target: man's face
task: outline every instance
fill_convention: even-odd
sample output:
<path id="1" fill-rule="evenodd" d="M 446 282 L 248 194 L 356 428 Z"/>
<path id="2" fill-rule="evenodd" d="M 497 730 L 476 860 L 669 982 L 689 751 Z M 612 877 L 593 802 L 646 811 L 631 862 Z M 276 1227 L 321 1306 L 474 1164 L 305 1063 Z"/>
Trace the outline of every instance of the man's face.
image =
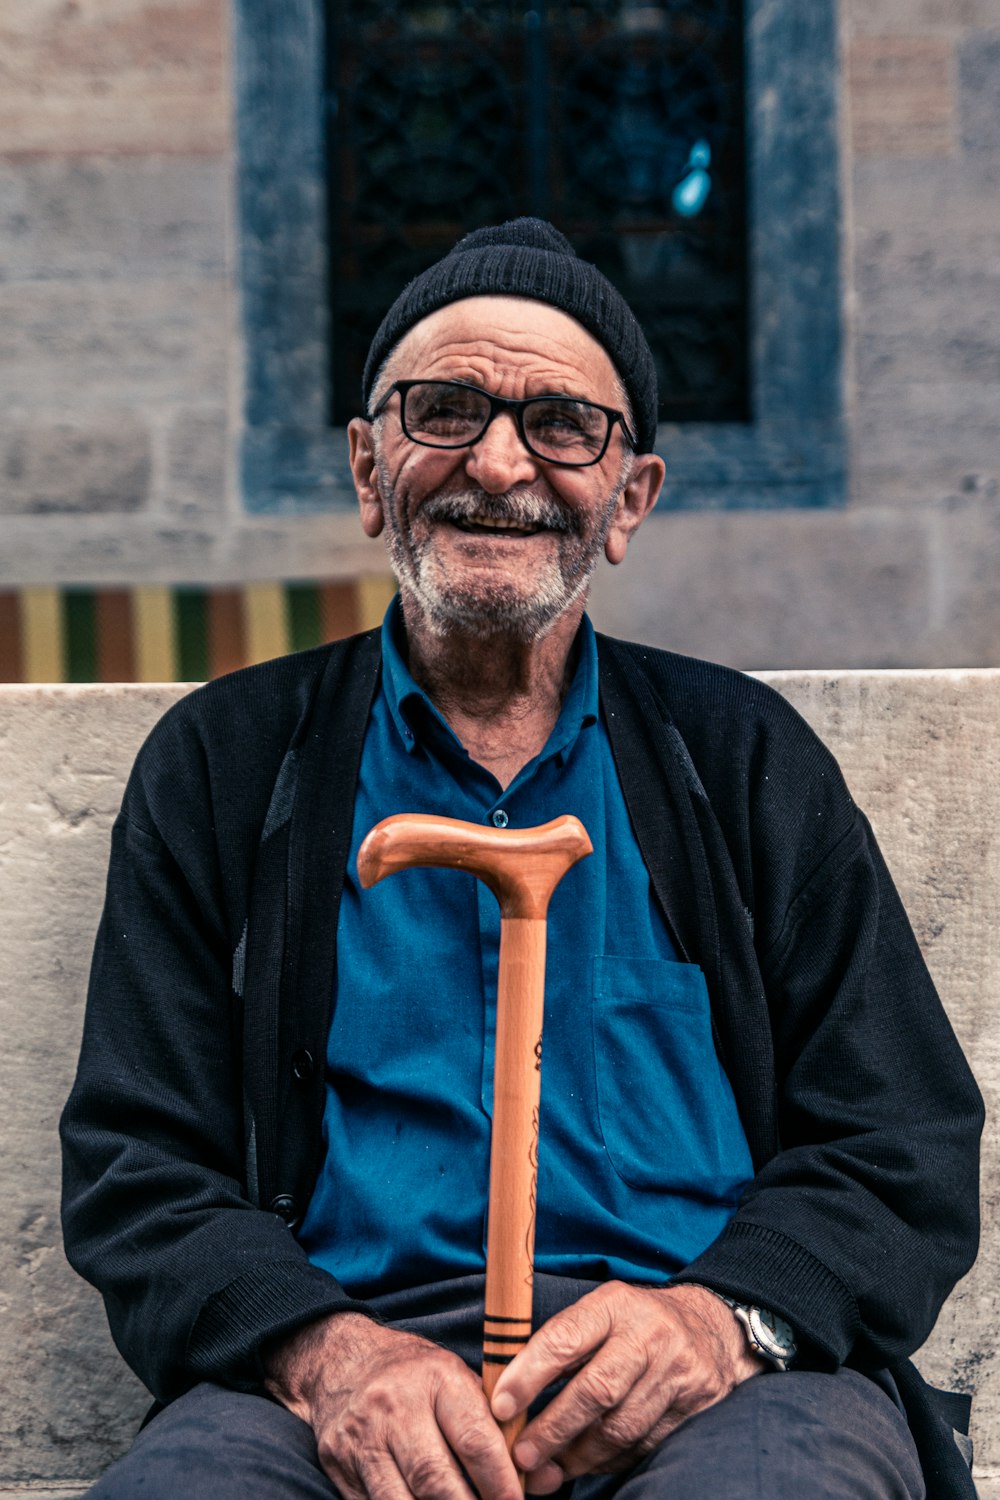
<path id="1" fill-rule="evenodd" d="M 372 427 L 352 423 L 352 458 L 366 532 L 373 536 L 385 528 L 391 562 L 411 618 L 413 605 L 436 635 L 456 629 L 482 636 L 504 633 L 535 640 L 582 598 L 602 548 L 625 527 L 626 535 L 639 521 L 624 519 L 629 459 L 616 426 L 603 459 L 588 468 L 564 468 L 533 456 L 523 445 L 511 414 L 501 413 L 472 448 L 445 450 L 416 445 L 401 430 L 398 392 Z M 511 399 L 562 393 L 620 409 L 623 402 L 609 355 L 573 318 L 545 304 L 506 296 L 458 301 L 424 319 L 399 343 L 372 403 L 397 379 L 461 380 Z"/>

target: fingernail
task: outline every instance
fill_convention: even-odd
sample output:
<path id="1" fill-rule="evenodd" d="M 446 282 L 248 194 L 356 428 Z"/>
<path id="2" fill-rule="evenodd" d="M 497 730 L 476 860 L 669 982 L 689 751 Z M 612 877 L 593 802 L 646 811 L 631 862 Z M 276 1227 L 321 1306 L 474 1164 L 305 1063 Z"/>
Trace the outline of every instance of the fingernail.
<path id="1" fill-rule="evenodd" d="M 539 1460 L 538 1450 L 529 1442 L 522 1442 L 515 1445 L 514 1456 L 517 1464 L 523 1471 L 530 1472 L 538 1466 Z"/>
<path id="2" fill-rule="evenodd" d="M 515 1399 L 508 1393 L 502 1392 L 493 1396 L 492 1407 L 495 1417 L 500 1421 L 506 1421 L 513 1417 L 517 1409 Z"/>

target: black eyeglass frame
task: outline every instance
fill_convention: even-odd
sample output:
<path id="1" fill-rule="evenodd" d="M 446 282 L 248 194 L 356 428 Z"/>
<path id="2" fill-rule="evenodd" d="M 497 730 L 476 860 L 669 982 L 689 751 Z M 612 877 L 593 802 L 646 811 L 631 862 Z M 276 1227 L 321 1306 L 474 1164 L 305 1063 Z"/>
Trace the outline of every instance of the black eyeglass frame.
<path id="1" fill-rule="evenodd" d="M 563 467 L 583 468 L 599 463 L 607 451 L 615 424 L 620 424 L 626 441 L 634 452 L 639 442 L 628 426 L 624 415 L 620 410 L 562 393 L 554 393 L 520 399 L 499 397 L 470 382 L 424 378 L 398 380 L 391 385 L 365 420 L 371 422 L 382 415 L 392 395 L 398 392 L 400 396 L 400 422 L 405 437 L 421 446 L 452 451 L 473 446 L 481 440 L 497 415 L 509 411 L 513 416 L 521 442 L 530 454 L 545 463 Z M 608 421 L 605 438 L 597 455 L 584 461 L 557 459 L 540 452 L 534 447 L 526 434 L 523 417 L 524 409 L 534 403 L 553 400 L 567 400 L 602 412 Z M 412 388 L 420 385 L 437 385 L 474 391 L 489 402 L 489 412 L 481 429 L 474 437 L 459 443 L 433 443 L 413 435 L 407 427 L 405 418 L 406 394 Z"/>

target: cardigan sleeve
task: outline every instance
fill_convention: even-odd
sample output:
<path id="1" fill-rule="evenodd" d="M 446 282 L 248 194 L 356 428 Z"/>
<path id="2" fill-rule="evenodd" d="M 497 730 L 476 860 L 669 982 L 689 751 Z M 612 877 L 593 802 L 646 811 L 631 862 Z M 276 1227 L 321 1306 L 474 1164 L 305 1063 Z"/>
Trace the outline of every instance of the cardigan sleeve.
<path id="1" fill-rule="evenodd" d="M 683 948 L 707 973 L 719 1046 L 754 1157 L 756 1172 L 726 1229 L 677 1276 L 776 1311 L 793 1323 L 807 1364 L 881 1368 L 905 1358 L 923 1343 L 945 1298 L 972 1263 L 978 1246 L 978 1146 L 984 1118 L 982 1099 L 941 1004 L 871 829 L 854 802 L 834 757 L 800 715 L 773 689 L 730 669 L 603 639 L 603 702 L 630 811 L 661 906 L 681 934 Z"/>
<path id="2" fill-rule="evenodd" d="M 61 1121 L 64 1156 L 63 1223 L 68 1259 L 103 1294 L 113 1337 L 124 1357 L 156 1397 L 166 1401 L 205 1377 L 248 1389 L 260 1384 L 259 1344 L 327 1312 L 360 1307 L 328 1274 L 311 1265 L 280 1218 L 250 1203 L 246 1180 L 239 1003 L 231 982 L 233 954 L 223 895 L 210 793 L 196 754 L 180 752 L 180 738 L 168 728 L 142 753 L 113 833 L 105 906 L 96 942 L 78 1075 Z"/>
<path id="3" fill-rule="evenodd" d="M 795 1326 L 808 1358 L 826 1368 L 848 1361 L 862 1368 L 879 1368 L 911 1354 L 929 1334 L 944 1298 L 973 1261 L 978 1241 L 978 1141 L 983 1121 L 982 1101 L 941 1004 L 886 866 L 865 817 L 854 808 L 848 825 L 789 899 L 759 960 L 773 1038 L 779 1149 L 758 1171 L 728 1228 L 679 1279 L 702 1282 L 780 1312 Z"/>

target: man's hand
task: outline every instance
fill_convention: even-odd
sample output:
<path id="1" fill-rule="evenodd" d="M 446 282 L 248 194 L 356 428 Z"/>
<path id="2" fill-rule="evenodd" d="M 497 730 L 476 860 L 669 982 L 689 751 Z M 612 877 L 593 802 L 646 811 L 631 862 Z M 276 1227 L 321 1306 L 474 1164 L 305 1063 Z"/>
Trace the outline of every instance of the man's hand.
<path id="1" fill-rule="evenodd" d="M 738 1384 L 767 1366 L 750 1351 L 745 1334 L 731 1310 L 711 1292 L 694 1285 L 652 1290 L 611 1281 L 547 1321 L 503 1372 L 492 1397 L 494 1416 L 504 1421 L 528 1406 L 551 1382 L 572 1375 L 566 1386 L 526 1428 L 514 1446 L 513 1459 L 527 1474 L 527 1489 L 540 1494 L 553 1493 L 567 1477 L 628 1469 L 649 1453 L 685 1418 L 723 1398 Z"/>
<path id="2" fill-rule="evenodd" d="M 314 1428 L 321 1467 L 346 1500 L 472 1500 L 471 1484 L 482 1500 L 522 1500 L 520 1482 L 476 1376 L 458 1356 L 415 1335 L 387 1328 L 360 1314 L 346 1312 L 333 1315 L 303 1329 L 269 1353 L 265 1360 L 269 1392 Z"/>

